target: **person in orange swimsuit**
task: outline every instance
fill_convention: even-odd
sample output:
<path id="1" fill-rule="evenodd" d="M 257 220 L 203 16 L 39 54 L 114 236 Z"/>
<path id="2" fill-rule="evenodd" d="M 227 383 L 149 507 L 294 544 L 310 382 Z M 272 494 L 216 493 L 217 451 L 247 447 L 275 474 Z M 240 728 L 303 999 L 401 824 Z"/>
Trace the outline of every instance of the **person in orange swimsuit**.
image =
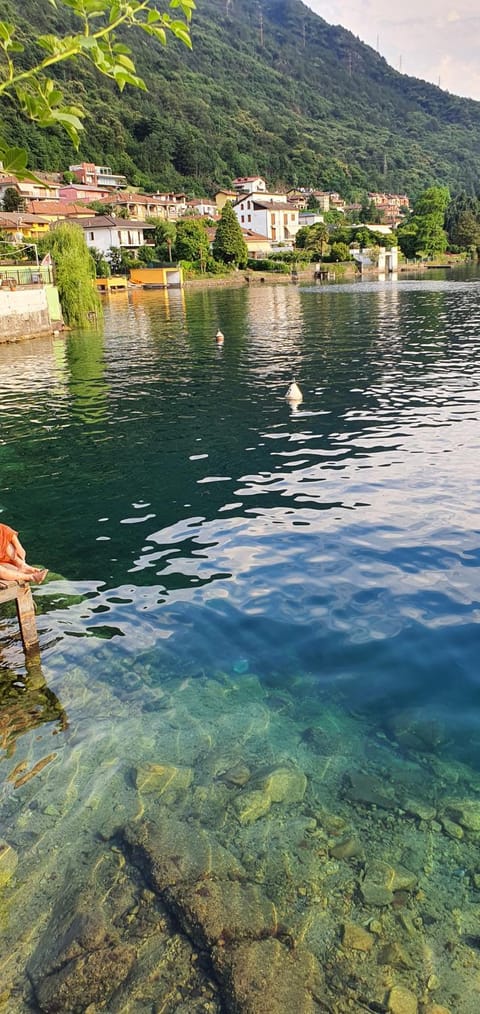
<path id="1" fill-rule="evenodd" d="M 33 567 L 26 563 L 26 553 L 18 537 L 18 532 L 6 525 L 0 523 L 0 580 L 7 581 L 29 581 L 33 583 L 42 583 L 48 571 Z"/>

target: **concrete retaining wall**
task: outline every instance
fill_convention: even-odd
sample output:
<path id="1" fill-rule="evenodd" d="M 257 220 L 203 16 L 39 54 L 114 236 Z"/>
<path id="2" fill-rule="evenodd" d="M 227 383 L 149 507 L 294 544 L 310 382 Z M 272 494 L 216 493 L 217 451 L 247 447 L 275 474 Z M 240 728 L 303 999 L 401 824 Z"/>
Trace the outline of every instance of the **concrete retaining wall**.
<path id="1" fill-rule="evenodd" d="M 10 338 L 14 338 L 51 331 L 51 324 L 46 289 L 42 286 L 22 287 L 12 291 L 0 287 L 0 341 Z"/>

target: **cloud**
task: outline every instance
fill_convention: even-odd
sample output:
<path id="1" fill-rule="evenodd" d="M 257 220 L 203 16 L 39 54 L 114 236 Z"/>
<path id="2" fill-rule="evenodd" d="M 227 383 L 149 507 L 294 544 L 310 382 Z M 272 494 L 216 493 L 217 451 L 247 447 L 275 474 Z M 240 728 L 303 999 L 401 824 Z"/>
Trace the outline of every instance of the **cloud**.
<path id="1" fill-rule="evenodd" d="M 480 32 L 480 14 L 477 0 L 460 0 L 455 4 L 434 0 L 425 0 L 420 7 L 418 0 L 403 0 L 402 4 L 388 9 L 383 0 L 306 0 L 309 6 L 329 23 L 343 25 L 368 44 L 379 51 L 391 65 L 407 74 L 428 80 L 455 94 L 466 95 L 480 100 L 480 77 L 478 55 Z"/>

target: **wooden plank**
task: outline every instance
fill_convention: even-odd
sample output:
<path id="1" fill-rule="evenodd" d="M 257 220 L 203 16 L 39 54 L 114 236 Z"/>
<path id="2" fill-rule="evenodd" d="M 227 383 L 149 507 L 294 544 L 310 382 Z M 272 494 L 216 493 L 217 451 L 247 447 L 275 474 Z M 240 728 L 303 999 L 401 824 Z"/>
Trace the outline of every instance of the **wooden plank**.
<path id="1" fill-rule="evenodd" d="M 20 587 L 16 582 L 0 582 L 0 603 L 11 601 L 17 598 Z"/>
<path id="2" fill-rule="evenodd" d="M 36 625 L 34 605 L 31 589 L 29 584 L 24 584 L 18 587 L 18 593 L 16 597 L 16 605 L 17 613 L 24 649 L 26 653 L 34 649 L 38 648 L 38 635 Z"/>

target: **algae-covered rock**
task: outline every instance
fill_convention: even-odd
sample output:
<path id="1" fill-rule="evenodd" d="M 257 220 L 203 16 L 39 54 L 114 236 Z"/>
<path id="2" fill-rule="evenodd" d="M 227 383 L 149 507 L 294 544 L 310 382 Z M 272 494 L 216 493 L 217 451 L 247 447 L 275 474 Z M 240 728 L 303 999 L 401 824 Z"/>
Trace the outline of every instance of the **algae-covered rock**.
<path id="1" fill-rule="evenodd" d="M 379 952 L 378 957 L 378 963 L 384 965 L 389 965 L 398 969 L 409 969 L 413 968 L 413 963 L 404 947 L 399 942 L 395 941 L 385 945 Z"/>
<path id="2" fill-rule="evenodd" d="M 135 961 L 136 951 L 132 946 L 119 945 L 103 947 L 73 959 L 57 970 L 48 975 L 38 984 L 36 992 L 40 1008 L 46 1014 L 69 1014 L 73 1011 L 85 1011 L 90 1004 L 104 1004 L 121 982 L 125 980 Z"/>
<path id="3" fill-rule="evenodd" d="M 149 822 L 133 823 L 125 827 L 123 833 L 123 844 L 128 854 L 141 869 L 147 872 L 149 878 L 160 892 L 176 884 L 194 883 L 198 880 L 214 876 L 220 880 L 235 879 L 244 876 L 245 872 L 242 866 L 234 856 L 219 844 L 214 835 L 195 823 L 189 824 L 172 818 L 166 809 L 164 817 L 154 824 Z"/>
<path id="4" fill-rule="evenodd" d="M 284 803 L 288 804 L 302 801 L 307 787 L 307 780 L 305 774 L 297 768 L 279 767 L 269 772 L 262 780 L 259 787 L 268 795 L 272 803 Z"/>
<path id="5" fill-rule="evenodd" d="M 214 949 L 212 957 L 215 969 L 222 983 L 222 990 L 226 1003 L 226 1009 L 233 1014 L 305 1014 L 315 1014 L 322 1009 L 323 986 L 321 972 L 316 958 L 309 952 L 300 948 L 290 951 L 276 939 L 240 943 L 230 948 L 219 947 Z"/>
<path id="6" fill-rule="evenodd" d="M 7 842 L 0 838 L 0 889 L 10 881 L 14 874 L 18 864 L 18 856 L 15 850 Z"/>
<path id="7" fill-rule="evenodd" d="M 434 752 L 447 741 L 448 737 L 445 727 L 440 721 L 426 717 L 417 712 L 408 709 L 391 716 L 387 723 L 387 729 L 389 733 L 403 748 L 420 752 Z"/>
<path id="8" fill-rule="evenodd" d="M 393 866 L 378 860 L 372 860 L 367 866 L 360 887 L 361 894 L 365 903 L 380 906 L 389 905 L 393 900 L 394 892 L 401 891 L 410 891 L 415 888 L 417 881 L 416 875 L 401 865 Z"/>
<path id="9" fill-rule="evenodd" d="M 251 779 L 251 770 L 247 765 L 239 763 L 229 768 L 218 777 L 219 780 L 224 782 L 228 785 L 242 787 Z"/>
<path id="10" fill-rule="evenodd" d="M 404 809 L 407 813 L 424 821 L 430 821 L 435 819 L 436 815 L 436 810 L 434 806 L 421 800 L 411 797 L 407 797 L 401 800 L 402 809 Z"/>
<path id="11" fill-rule="evenodd" d="M 366 879 L 360 884 L 360 893 L 365 904 L 380 907 L 385 907 L 391 904 L 393 900 L 393 892 L 387 888 L 370 880 Z"/>
<path id="12" fill-rule="evenodd" d="M 394 986 L 389 993 L 388 1002 L 388 1008 L 391 1014 L 417 1014 L 418 1010 L 418 1001 L 414 994 L 408 989 L 402 986 Z"/>
<path id="13" fill-rule="evenodd" d="M 330 855 L 334 858 L 338 859 L 363 858 L 364 853 L 362 845 L 355 837 L 350 835 L 343 838 L 330 848 Z"/>
<path id="14" fill-rule="evenodd" d="M 257 775 L 253 787 L 248 792 L 242 793 L 235 799 L 234 806 L 237 818 L 241 824 L 249 824 L 264 816 L 269 810 L 273 803 L 291 804 L 302 800 L 307 786 L 307 780 L 305 774 L 297 768 L 279 767 Z"/>
<path id="15" fill-rule="evenodd" d="M 251 823 L 264 816 L 270 810 L 271 804 L 271 798 L 265 791 L 257 790 L 253 790 L 245 793 L 241 793 L 234 801 L 234 807 L 238 820 L 242 825 Z"/>
<path id="16" fill-rule="evenodd" d="M 168 764 L 159 764 L 146 762 L 138 766 L 135 773 L 135 781 L 137 789 L 142 793 L 154 793 L 162 796 L 167 790 L 176 792 L 185 791 L 191 785 L 193 778 L 193 770 L 188 767 L 178 767 Z"/>
<path id="17" fill-rule="evenodd" d="M 455 840 L 462 840 L 464 837 L 464 831 L 462 827 L 456 822 L 451 820 L 447 817 L 441 817 L 441 825 L 445 833 L 451 838 Z"/>
<path id="18" fill-rule="evenodd" d="M 348 921 L 343 927 L 342 942 L 344 948 L 367 952 L 371 950 L 374 944 L 374 936 L 362 927 Z"/>
<path id="19" fill-rule="evenodd" d="M 353 802 L 359 802 L 364 804 L 377 806 L 383 809 L 394 809 L 398 806 L 398 802 L 395 797 L 394 790 L 375 775 L 359 772 L 349 772 L 346 776 L 344 790 L 346 797 Z"/>
<path id="20" fill-rule="evenodd" d="M 201 948 L 210 948 L 219 942 L 239 941 L 246 938 L 259 938 L 274 935 L 278 928 L 276 908 L 257 885 L 243 884 L 233 881 L 202 880 L 192 887 L 171 889 L 168 896 L 174 906 L 177 917 L 190 938 Z"/>
<path id="21" fill-rule="evenodd" d="M 480 832 L 480 800 L 450 800 L 446 805 L 446 811 L 453 821 L 460 825 L 469 831 Z"/>

